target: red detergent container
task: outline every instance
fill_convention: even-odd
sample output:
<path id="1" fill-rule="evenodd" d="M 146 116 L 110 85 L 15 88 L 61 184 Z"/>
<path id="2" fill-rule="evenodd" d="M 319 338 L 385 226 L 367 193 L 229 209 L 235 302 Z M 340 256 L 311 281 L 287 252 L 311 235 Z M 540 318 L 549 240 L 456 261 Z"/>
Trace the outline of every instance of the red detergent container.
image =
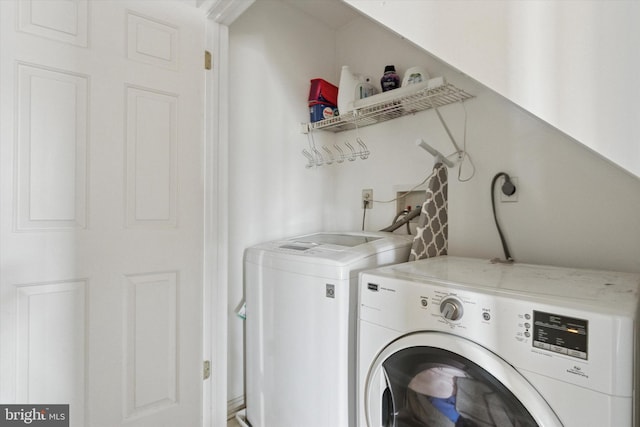
<path id="1" fill-rule="evenodd" d="M 317 78 L 315 79 L 311 79 L 311 84 L 308 101 L 311 102 L 315 101 L 337 106 L 338 87 L 322 79 Z"/>
<path id="2" fill-rule="evenodd" d="M 308 101 L 311 122 L 315 122 L 326 119 L 332 118 L 338 115 L 337 103 L 338 87 L 330 83 L 323 79 L 318 78 L 310 80 L 311 84 Z"/>

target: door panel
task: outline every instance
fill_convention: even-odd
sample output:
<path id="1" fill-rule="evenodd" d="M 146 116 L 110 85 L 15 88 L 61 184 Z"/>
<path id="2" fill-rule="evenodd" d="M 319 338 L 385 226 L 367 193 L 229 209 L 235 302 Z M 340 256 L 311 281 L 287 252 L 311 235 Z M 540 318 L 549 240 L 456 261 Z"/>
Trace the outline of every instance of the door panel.
<path id="1" fill-rule="evenodd" d="M 175 228 L 177 219 L 177 149 L 178 139 L 177 117 L 178 99 L 177 95 L 159 93 L 152 90 L 133 87 L 127 87 L 127 108 L 126 112 L 127 142 L 126 188 L 127 194 L 126 213 L 127 227 L 144 227 L 153 229 L 164 228 Z"/>
<path id="2" fill-rule="evenodd" d="M 177 403 L 178 390 L 177 359 L 177 308 L 176 304 L 177 272 L 155 274 L 144 274 L 126 277 L 127 297 L 125 307 L 128 322 L 125 341 L 126 374 L 126 404 L 125 411 L 126 417 L 137 416 L 146 412 L 169 407 Z"/>
<path id="3" fill-rule="evenodd" d="M 78 280 L 22 286 L 16 287 L 17 301 L 17 323 L 18 327 L 16 345 L 17 374 L 16 383 L 17 402 L 35 402 L 48 403 L 54 394 L 57 401 L 71 404 L 74 409 L 74 417 L 84 420 L 84 392 L 86 361 L 85 357 L 86 335 L 86 281 Z"/>
<path id="4" fill-rule="evenodd" d="M 86 216 L 88 104 L 89 76 L 22 63 L 17 63 L 17 109 L 18 117 L 16 189 L 16 226 L 18 230 L 71 229 L 85 227 Z"/>
<path id="5" fill-rule="evenodd" d="M 204 71 L 202 64 L 205 18 L 200 10 L 179 1 L 0 0 L 0 403 L 70 404 L 71 427 L 87 427 L 200 425 L 202 392 L 203 102 Z"/>

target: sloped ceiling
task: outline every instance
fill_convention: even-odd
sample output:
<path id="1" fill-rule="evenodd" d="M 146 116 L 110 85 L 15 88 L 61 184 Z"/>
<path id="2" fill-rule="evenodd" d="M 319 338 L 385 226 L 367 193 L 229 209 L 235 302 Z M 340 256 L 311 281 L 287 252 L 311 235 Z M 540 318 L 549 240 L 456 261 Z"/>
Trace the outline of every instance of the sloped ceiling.
<path id="1" fill-rule="evenodd" d="M 330 28 L 337 29 L 347 24 L 362 15 L 354 9 L 346 5 L 340 0 L 284 0 L 282 1 L 312 16 Z"/>
<path id="2" fill-rule="evenodd" d="M 640 2 L 595 0 L 590 2 L 574 1 L 551 2 L 544 0 L 517 1 L 411 0 L 343 0 L 348 4 L 522 107 L 635 176 L 640 178 L 640 109 L 638 105 L 640 90 L 640 28 L 636 19 L 640 14 Z"/>

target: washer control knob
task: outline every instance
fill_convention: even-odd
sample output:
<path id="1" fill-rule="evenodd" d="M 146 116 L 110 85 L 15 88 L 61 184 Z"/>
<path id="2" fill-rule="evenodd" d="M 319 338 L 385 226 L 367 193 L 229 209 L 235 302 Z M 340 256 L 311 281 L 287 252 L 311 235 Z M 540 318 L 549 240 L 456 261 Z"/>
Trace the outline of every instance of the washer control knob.
<path id="1" fill-rule="evenodd" d="M 440 311 L 443 317 L 446 319 L 453 321 L 459 320 L 463 314 L 463 310 L 462 303 L 458 300 L 454 298 L 449 297 L 441 301 L 440 307 Z"/>

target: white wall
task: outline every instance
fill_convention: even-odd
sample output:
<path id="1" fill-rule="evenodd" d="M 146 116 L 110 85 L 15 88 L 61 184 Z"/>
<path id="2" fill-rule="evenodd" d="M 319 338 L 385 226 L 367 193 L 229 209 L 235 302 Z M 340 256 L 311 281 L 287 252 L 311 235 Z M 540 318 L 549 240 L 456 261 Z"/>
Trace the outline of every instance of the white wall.
<path id="1" fill-rule="evenodd" d="M 467 103 L 467 144 L 477 169 L 474 179 L 464 184 L 456 180 L 457 170 L 450 170 L 449 204 L 450 212 L 450 250 L 452 254 L 490 258 L 503 256 L 491 214 L 489 186 L 492 177 L 501 170 L 519 178 L 519 202 L 497 206 L 514 257 L 522 262 L 598 268 L 640 272 L 640 180 L 617 167 L 490 90 L 367 19 L 361 18 L 335 32 L 296 10 L 274 1 L 258 1 L 230 27 L 231 57 L 230 226 L 230 259 L 229 308 L 234 311 L 242 299 L 242 252 L 245 247 L 261 241 L 323 229 L 352 230 L 361 228 L 362 214 L 360 195 L 362 188 L 373 188 L 375 200 L 392 199 L 394 185 L 416 184 L 428 174 L 433 164 L 432 157 L 414 145 L 416 137 L 425 138 L 446 154 L 453 150 L 433 110 L 358 130 L 372 152 L 370 159 L 305 170 L 306 159 L 299 153 L 307 144 L 306 136 L 299 133 L 299 123 L 308 120 L 306 102 L 310 78 L 321 77 L 337 83 L 340 65 L 346 64 L 363 73 L 379 77 L 386 64 L 395 64 L 401 73 L 409 66 L 424 65 L 432 75 L 444 75 L 449 81 L 477 96 Z M 243 394 L 242 322 L 231 315 L 229 337 L 229 399 Z M 394 216 L 396 206 L 374 203 L 374 208 L 367 211 L 366 228 L 375 231 L 387 225 Z M 459 143 L 463 141 L 464 108 L 459 104 L 443 107 L 442 113 Z M 316 133 L 315 138 L 318 145 L 355 140 L 355 130 L 338 134 Z"/>
<path id="2" fill-rule="evenodd" d="M 242 266 L 243 249 L 254 244 L 287 236 L 323 230 L 327 196 L 333 184 L 330 172 L 325 169 L 305 169 L 306 161 L 300 151 L 307 146 L 307 137 L 300 133 L 300 123 L 309 121 L 306 101 L 310 78 L 335 75 L 333 34 L 322 24 L 288 6 L 269 1 L 258 1 L 230 26 L 230 85 L 229 195 L 229 376 L 228 398 L 232 400 L 243 394 L 243 322 L 233 314 L 243 299 Z M 321 144 L 323 137 L 319 136 L 316 141 Z"/>
<path id="3" fill-rule="evenodd" d="M 385 64 L 394 64 L 401 73 L 409 66 L 424 65 L 432 76 L 443 75 L 451 82 L 477 96 L 465 103 L 467 114 L 467 144 L 477 169 L 476 176 L 468 183 L 457 182 L 457 170 L 450 170 L 450 254 L 489 257 L 503 256 L 491 213 L 490 181 L 497 172 L 504 171 L 519 179 L 519 202 L 498 204 L 498 212 L 514 257 L 522 262 L 635 271 L 640 270 L 640 180 L 607 161 L 552 127 L 396 35 L 362 18 L 338 31 L 337 63 L 350 65 L 365 74 L 381 74 Z M 434 163 L 432 157 L 414 145 L 414 140 L 419 137 L 431 142 L 444 153 L 451 153 L 453 148 L 433 110 L 389 122 L 360 129 L 360 135 L 371 148 L 372 154 L 368 160 L 333 168 L 336 184 L 335 213 L 327 222 L 334 227 L 352 228 L 361 226 L 360 191 L 364 188 L 374 188 L 374 199 L 385 200 L 393 198 L 393 185 L 420 183 Z M 458 142 L 462 145 L 464 130 L 464 110 L 460 104 L 454 104 L 440 109 Z M 376 203 L 368 215 L 367 229 L 375 230 L 389 224 L 395 213 L 395 204 L 388 206 Z M 341 134 L 338 138 L 355 138 L 355 130 Z M 462 177 L 468 176 L 467 164 Z M 376 55 L 365 54 L 374 50 Z"/>
<path id="4" fill-rule="evenodd" d="M 349 4 L 411 40 L 449 64 L 462 71 L 638 176 L 640 172 L 640 110 L 636 106 L 640 88 L 640 57 L 638 53 L 640 2 L 634 1 L 504 1 L 500 0 L 464 1 L 457 0 L 447 1 L 399 0 L 391 1 L 345 0 Z"/>

